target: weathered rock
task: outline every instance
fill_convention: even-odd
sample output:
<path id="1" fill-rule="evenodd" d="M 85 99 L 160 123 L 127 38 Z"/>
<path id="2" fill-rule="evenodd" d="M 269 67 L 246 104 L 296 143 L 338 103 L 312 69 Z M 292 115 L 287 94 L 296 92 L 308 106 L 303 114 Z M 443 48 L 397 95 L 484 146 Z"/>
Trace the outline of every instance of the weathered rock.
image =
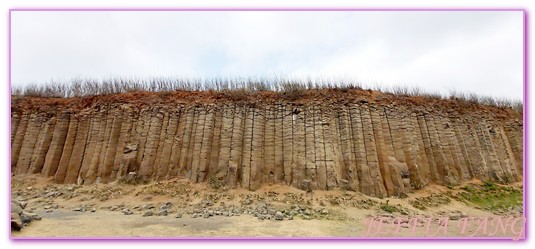
<path id="1" fill-rule="evenodd" d="M 143 206 L 142 209 L 145 210 L 154 209 L 155 208 L 153 204 L 147 204 Z"/>
<path id="2" fill-rule="evenodd" d="M 11 230 L 13 230 L 18 231 L 22 229 L 23 225 L 23 223 L 19 214 L 17 213 L 11 213 Z"/>
<path id="3" fill-rule="evenodd" d="M 43 218 L 37 214 L 29 212 L 24 211 L 22 214 L 22 216 L 26 216 L 27 217 L 31 220 L 40 220 Z"/>
<path id="4" fill-rule="evenodd" d="M 153 216 L 154 214 L 154 212 L 150 211 L 145 212 L 142 216 L 144 217 Z"/>
<path id="5" fill-rule="evenodd" d="M 20 204 L 20 203 L 12 201 L 11 204 L 11 212 L 14 213 L 18 214 L 18 215 L 22 214 L 23 210 L 23 208 Z"/>
<path id="6" fill-rule="evenodd" d="M 20 219 L 23 224 L 25 224 L 29 223 L 33 220 L 31 216 L 26 214 L 27 213 L 23 213 L 20 215 Z"/>
<path id="7" fill-rule="evenodd" d="M 275 220 L 279 220 L 280 221 L 284 219 L 284 217 L 283 213 L 282 213 L 279 211 L 277 211 L 274 216 Z"/>
<path id="8" fill-rule="evenodd" d="M 160 205 L 160 210 L 167 210 L 171 208 L 172 207 L 172 203 L 169 202 L 165 204 L 161 206 Z"/>
<path id="9" fill-rule="evenodd" d="M 523 180 L 523 128 L 522 117 L 515 112 L 499 108 L 471 106 L 469 112 L 448 102 L 441 106 L 439 101 L 398 102 L 390 103 L 393 97 L 374 94 L 373 98 L 354 93 L 332 102 L 329 95 L 315 97 L 314 101 L 299 103 L 282 98 L 274 102 L 221 101 L 209 98 L 196 102 L 165 103 L 159 99 L 154 101 L 121 99 L 121 103 L 99 103 L 100 97 L 93 98 L 84 106 L 75 107 L 69 100 L 54 103 L 45 111 L 48 99 L 19 100 L 12 103 L 12 173 L 17 174 L 40 174 L 59 183 L 78 184 L 107 183 L 118 179 L 131 185 L 177 177 L 186 177 L 193 182 L 208 182 L 216 188 L 241 187 L 254 190 L 266 184 L 286 184 L 310 192 L 316 189 L 326 190 L 336 188 L 361 192 L 374 197 L 395 196 L 424 187 L 429 184 L 457 184 L 472 179 L 506 182 Z M 39 193 L 46 198 L 54 198 L 64 194 L 71 199 L 76 191 L 75 185 L 60 189 L 50 189 Z M 213 200 L 205 200 L 201 205 L 207 208 L 213 205 Z M 248 197 L 242 204 L 250 205 L 258 201 Z M 26 191 L 37 192 L 35 188 L 28 187 Z M 94 197 L 108 202 L 108 197 Z"/>
<path id="10" fill-rule="evenodd" d="M 457 213 L 452 213 L 449 215 L 449 219 L 452 220 L 458 220 L 462 217 L 461 214 Z"/>

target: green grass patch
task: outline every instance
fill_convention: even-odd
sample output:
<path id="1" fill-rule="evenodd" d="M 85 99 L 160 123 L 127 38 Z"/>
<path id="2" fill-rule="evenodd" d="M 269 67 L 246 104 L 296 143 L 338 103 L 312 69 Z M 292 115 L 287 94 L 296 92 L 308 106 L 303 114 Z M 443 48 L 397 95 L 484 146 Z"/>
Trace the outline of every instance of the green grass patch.
<path id="1" fill-rule="evenodd" d="M 491 211 L 495 213 L 502 213 L 515 208 L 522 207 L 523 203 L 523 195 L 522 188 L 517 188 L 509 186 L 502 186 L 489 182 L 484 182 L 483 185 L 474 185 L 463 187 L 464 192 L 460 192 L 454 196 L 454 198 L 469 205 L 485 210 Z"/>

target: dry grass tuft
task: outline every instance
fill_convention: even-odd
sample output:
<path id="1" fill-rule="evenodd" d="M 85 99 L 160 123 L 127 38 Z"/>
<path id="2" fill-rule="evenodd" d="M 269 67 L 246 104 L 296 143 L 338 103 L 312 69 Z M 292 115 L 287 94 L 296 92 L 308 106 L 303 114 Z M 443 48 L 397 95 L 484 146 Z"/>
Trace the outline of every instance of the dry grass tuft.
<path id="1" fill-rule="evenodd" d="M 279 77 L 222 78 L 203 79 L 199 78 L 153 78 L 147 79 L 123 77 L 99 80 L 89 79 L 74 79 L 69 82 L 51 82 L 44 84 L 28 84 L 24 86 L 16 86 L 12 88 L 12 95 L 16 97 L 23 96 L 49 98 L 61 98 L 82 97 L 133 92 L 162 92 L 185 91 L 211 91 L 221 93 L 229 99 L 237 101 L 245 100 L 254 92 L 277 92 L 283 99 L 294 100 L 303 96 L 306 90 L 329 89 L 339 90 L 343 92 L 353 89 L 362 90 L 373 90 L 397 96 L 410 97 L 423 97 L 433 99 L 455 100 L 464 105 L 484 105 L 513 110 L 520 113 L 524 112 L 522 100 L 483 96 L 473 93 L 466 93 L 453 90 L 444 95 L 439 92 L 428 92 L 418 87 L 411 87 L 404 85 L 400 85 L 389 88 L 381 85 L 376 85 L 364 89 L 361 83 L 353 80 L 325 78 L 309 79 L 287 79 Z"/>

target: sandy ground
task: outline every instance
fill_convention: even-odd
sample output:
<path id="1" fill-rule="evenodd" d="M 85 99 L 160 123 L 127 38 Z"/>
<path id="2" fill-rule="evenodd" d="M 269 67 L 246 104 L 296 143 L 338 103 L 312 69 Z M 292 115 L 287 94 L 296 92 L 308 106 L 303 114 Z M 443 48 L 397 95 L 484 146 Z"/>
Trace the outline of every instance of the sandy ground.
<path id="1" fill-rule="evenodd" d="M 157 217 L 125 216 L 110 212 L 102 212 L 88 213 L 58 212 L 52 215 L 43 215 L 43 220 L 31 225 L 19 232 L 12 233 L 16 237 L 34 236 L 41 237 L 72 237 L 184 237 L 253 237 L 257 236 L 278 237 L 313 237 L 336 236 L 349 236 L 358 234 L 364 229 L 363 225 L 357 222 L 352 224 L 344 221 L 328 222 L 317 220 L 299 220 L 285 221 L 259 220 L 251 216 L 217 217 L 212 217 L 208 219 L 185 217 L 178 219 L 171 216 Z"/>
<path id="2" fill-rule="evenodd" d="M 34 178 L 20 178 L 13 181 L 13 198 L 28 202 L 27 210 L 42 216 L 42 220 L 34 221 L 20 231 L 12 232 L 12 238 L 59 237 L 258 237 L 349 237 L 355 238 L 372 237 L 497 237 L 518 238 L 522 233 L 523 225 L 520 213 L 496 215 L 487 211 L 475 208 L 454 200 L 444 205 L 438 205 L 420 211 L 409 204 L 409 200 L 447 191 L 443 186 L 431 186 L 409 194 L 407 198 L 389 198 L 381 199 L 364 196 L 358 193 L 338 190 L 328 191 L 315 191 L 309 194 L 286 186 L 274 185 L 252 192 L 241 189 L 218 191 L 212 192 L 206 185 L 186 184 L 185 192 L 175 192 L 177 182 L 173 182 L 135 186 L 115 184 L 92 186 L 74 186 L 51 184 L 48 179 Z M 268 203 L 278 210 L 291 209 L 295 205 L 299 205 L 314 213 L 309 216 L 297 214 L 291 220 L 286 217 L 282 221 L 271 219 L 261 220 L 246 211 L 253 210 L 260 203 Z M 218 204 L 239 206 L 245 213 L 230 217 L 213 215 L 208 218 L 193 218 L 196 209 L 200 208 L 217 210 Z M 157 211 L 160 204 L 167 202 L 173 203 L 173 208 L 167 216 L 142 216 L 147 211 L 139 207 L 148 203 L 153 204 L 156 208 L 151 210 Z M 398 207 L 404 211 L 390 213 L 382 211 L 379 207 L 385 203 Z M 213 206 L 200 206 L 207 196 L 215 198 Z M 133 215 L 124 215 L 121 211 L 122 207 L 133 211 Z M 74 211 L 78 207 L 87 207 L 86 212 Z M 121 205 L 118 210 L 110 211 L 110 206 Z M 463 214 L 459 217 L 452 219 L 452 214 Z M 181 218 L 175 218 L 177 213 L 183 214 Z M 46 196 L 61 192 L 58 196 Z M 251 198 L 251 204 L 243 202 Z"/>
<path id="3" fill-rule="evenodd" d="M 476 221 L 468 224 L 465 230 L 462 230 L 463 221 L 455 221 L 449 220 L 447 225 L 441 225 L 434 223 L 428 228 L 424 222 L 415 228 L 409 225 L 397 227 L 395 219 L 385 219 L 386 223 L 381 223 L 383 227 L 379 230 L 377 221 L 370 227 L 370 219 L 364 219 L 349 221 L 303 220 L 296 219 L 289 221 L 259 220 L 251 216 L 215 217 L 207 219 L 186 217 L 178 219 L 170 216 L 160 217 L 124 216 L 112 212 L 106 211 L 91 213 L 78 213 L 66 211 L 59 211 L 53 214 L 42 213 L 43 220 L 34 223 L 19 232 L 13 232 L 12 236 L 16 238 L 33 237 L 178 237 L 317 237 L 429 237 L 487 237 L 494 232 L 496 237 L 502 237 L 517 238 L 522 232 L 521 221 L 518 221 L 513 231 L 507 227 L 505 233 L 494 225 L 490 224 L 485 233 L 479 226 L 482 222 Z"/>

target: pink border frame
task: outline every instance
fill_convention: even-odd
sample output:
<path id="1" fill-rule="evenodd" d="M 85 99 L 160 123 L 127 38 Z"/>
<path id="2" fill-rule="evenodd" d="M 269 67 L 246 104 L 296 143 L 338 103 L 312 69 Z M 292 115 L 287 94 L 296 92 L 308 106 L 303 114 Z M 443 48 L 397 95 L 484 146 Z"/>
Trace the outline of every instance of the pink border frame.
<path id="1" fill-rule="evenodd" d="M 528 145 L 528 75 L 528 42 L 529 38 L 528 27 L 528 10 L 520 8 L 473 8 L 469 9 L 453 8 L 436 9 L 432 8 L 378 8 L 11 8 L 8 15 L 8 65 L 9 101 L 11 109 L 11 18 L 12 12 L 35 11 L 53 11 L 64 12 L 68 11 L 93 12 L 113 11 L 117 12 L 136 11 L 156 11 L 169 12 L 192 11 L 311 11 L 401 11 L 405 12 L 412 11 L 416 12 L 425 11 L 472 11 L 476 12 L 487 11 L 519 11 L 523 12 L 523 101 L 524 105 L 523 118 L 523 191 L 523 206 L 525 221 L 524 235 L 519 241 L 524 244 L 528 239 L 528 229 L 529 225 L 528 214 L 528 202 L 527 198 L 528 188 Z M 506 242 L 516 242 L 509 237 L 381 237 L 377 238 L 373 237 L 23 237 L 12 237 L 9 221 L 9 237 L 12 242 L 21 243 L 40 243 L 46 241 L 115 241 L 119 242 L 133 240 L 137 242 L 174 241 L 246 241 L 261 240 L 273 242 L 292 241 L 307 241 L 322 242 L 345 241 L 385 241 L 389 242 L 404 241 L 444 241 L 461 243 L 495 241 Z M 7 167 L 9 178 L 8 184 L 9 196 L 9 215 L 11 211 L 11 167 Z M 9 157 L 7 165 L 11 165 L 11 157 Z M 11 142 L 10 140 L 9 154 L 11 155 Z M 9 127 L 11 131 L 11 117 L 10 118 Z"/>

